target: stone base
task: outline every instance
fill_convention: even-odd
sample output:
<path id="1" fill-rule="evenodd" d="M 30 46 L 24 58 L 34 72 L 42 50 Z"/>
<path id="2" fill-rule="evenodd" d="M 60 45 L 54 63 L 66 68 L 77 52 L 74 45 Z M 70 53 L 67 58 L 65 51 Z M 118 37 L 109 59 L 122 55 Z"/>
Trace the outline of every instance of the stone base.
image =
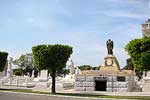
<path id="1" fill-rule="evenodd" d="M 150 92 L 150 79 L 147 75 L 143 80 L 142 85 L 142 92 Z"/>
<path id="2" fill-rule="evenodd" d="M 101 65 L 100 70 L 103 71 L 111 70 L 112 72 L 116 72 L 116 74 L 118 70 L 119 72 L 120 68 L 119 63 L 117 59 L 114 55 L 107 55 L 104 59 L 104 64 Z"/>
<path id="3" fill-rule="evenodd" d="M 106 80 L 102 80 L 104 79 L 100 77 L 102 76 L 91 76 L 93 75 L 89 76 L 90 75 L 86 76 L 78 75 L 77 77 L 76 75 L 75 90 L 78 91 L 94 91 L 96 90 L 95 86 L 96 84 L 94 79 L 96 78 L 100 80 L 98 81 L 106 81 L 106 91 L 109 92 L 129 92 L 131 91 L 133 86 L 132 85 L 129 77 L 127 77 L 126 75 L 125 80 L 124 82 L 121 82 L 117 80 L 117 76 L 105 76 Z"/>
<path id="4" fill-rule="evenodd" d="M 48 83 L 46 82 L 38 82 L 32 90 L 35 91 L 50 91 L 51 89 Z"/>

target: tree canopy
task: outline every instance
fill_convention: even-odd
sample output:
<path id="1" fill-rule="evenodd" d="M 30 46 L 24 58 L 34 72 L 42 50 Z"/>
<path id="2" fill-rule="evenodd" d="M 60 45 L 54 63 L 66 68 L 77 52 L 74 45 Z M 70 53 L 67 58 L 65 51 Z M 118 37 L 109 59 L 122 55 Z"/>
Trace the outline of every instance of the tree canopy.
<path id="1" fill-rule="evenodd" d="M 150 38 L 144 37 L 145 38 L 131 40 L 126 46 L 125 49 L 128 53 L 130 56 L 134 66 L 136 70 L 145 71 L 146 71 L 150 70 L 150 58 L 149 60 L 150 56 Z"/>
<path id="2" fill-rule="evenodd" d="M 92 68 L 92 66 L 90 65 L 80 65 L 82 66 L 78 66 L 81 71 L 86 70 L 91 70 Z"/>
<path id="3" fill-rule="evenodd" d="M 134 66 L 132 61 L 131 58 L 128 58 L 126 61 L 127 65 L 122 69 L 129 70 L 134 70 Z"/>
<path id="4" fill-rule="evenodd" d="M 31 77 L 32 73 L 32 70 L 35 70 L 35 74 L 34 72 L 35 76 L 37 76 L 36 73 L 37 75 L 37 71 L 34 67 L 33 59 L 32 54 L 33 53 L 25 53 L 27 54 L 22 54 L 19 58 L 14 60 L 13 63 L 19 66 L 20 68 L 20 69 L 24 70 L 20 72 L 24 72 L 21 74 L 26 74 L 26 76 L 28 72 Z M 19 69 L 19 71 L 20 71 L 20 70 Z"/>
<path id="5" fill-rule="evenodd" d="M 67 45 L 55 44 L 57 45 L 48 45 L 42 44 L 44 45 L 39 45 L 32 47 L 33 56 L 35 61 L 35 63 L 34 61 L 36 67 L 40 70 L 44 69 L 48 69 L 51 75 L 52 79 L 52 93 L 55 93 L 55 79 L 57 71 L 62 70 L 66 65 L 66 63 L 68 59 L 72 53 L 73 51 L 72 52 L 72 47 L 71 47 Z"/>
<path id="6" fill-rule="evenodd" d="M 22 54 L 19 58 L 14 60 L 13 63 L 20 66 L 20 67 L 24 69 L 24 68 L 29 67 L 33 68 L 34 66 L 33 67 L 33 62 L 32 53 L 28 53 L 26 54 Z"/>
<path id="7" fill-rule="evenodd" d="M 6 52 L 1 52 L 0 50 L 0 72 L 2 72 L 3 71 L 6 64 L 7 60 L 8 53 Z"/>

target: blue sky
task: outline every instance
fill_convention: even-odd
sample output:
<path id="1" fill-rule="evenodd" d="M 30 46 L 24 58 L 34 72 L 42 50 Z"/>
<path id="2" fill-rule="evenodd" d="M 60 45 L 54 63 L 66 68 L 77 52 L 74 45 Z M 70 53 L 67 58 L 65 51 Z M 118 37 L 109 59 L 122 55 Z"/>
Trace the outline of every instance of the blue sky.
<path id="1" fill-rule="evenodd" d="M 16 58 L 25 53 L 31 52 L 32 46 L 40 44 L 65 44 L 69 45 L 73 47 L 73 51 L 72 58 L 75 64 L 76 65 L 89 64 L 93 66 L 99 66 L 104 62 L 104 58 L 107 54 L 105 43 L 109 38 L 113 40 L 115 44 L 114 49 L 114 54 L 118 59 L 120 63 L 121 67 L 125 66 L 127 57 L 129 57 L 125 51 L 124 48 L 128 41 L 135 38 L 142 38 L 141 31 L 141 24 L 145 22 L 147 18 L 150 18 L 150 14 L 148 6 L 148 0 L 0 0 L 0 50 L 9 52 L 9 56 Z"/>

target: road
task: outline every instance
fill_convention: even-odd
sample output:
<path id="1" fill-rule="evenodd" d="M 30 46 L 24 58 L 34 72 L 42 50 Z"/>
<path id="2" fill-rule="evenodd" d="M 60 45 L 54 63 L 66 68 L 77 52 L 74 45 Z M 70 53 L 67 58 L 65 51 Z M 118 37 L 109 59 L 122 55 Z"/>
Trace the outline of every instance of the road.
<path id="1" fill-rule="evenodd" d="M 103 98 L 99 99 L 101 98 L 97 99 L 85 98 L 76 97 L 78 98 L 74 97 L 70 97 L 58 96 L 52 96 L 40 95 L 30 94 L 16 93 L 4 92 L 0 92 L 0 100 L 120 100 L 118 99 L 109 99 Z"/>

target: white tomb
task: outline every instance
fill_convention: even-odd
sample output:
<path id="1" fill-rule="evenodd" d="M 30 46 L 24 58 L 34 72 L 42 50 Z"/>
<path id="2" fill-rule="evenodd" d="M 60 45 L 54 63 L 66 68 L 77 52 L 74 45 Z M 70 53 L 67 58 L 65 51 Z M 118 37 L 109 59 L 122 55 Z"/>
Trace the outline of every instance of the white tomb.
<path id="1" fill-rule="evenodd" d="M 41 70 L 39 80 L 40 81 L 44 82 L 42 81 L 48 81 L 48 70 Z"/>
<path id="2" fill-rule="evenodd" d="M 142 92 L 150 92 L 150 72 L 149 70 L 144 78 L 143 76 L 142 85 Z"/>

